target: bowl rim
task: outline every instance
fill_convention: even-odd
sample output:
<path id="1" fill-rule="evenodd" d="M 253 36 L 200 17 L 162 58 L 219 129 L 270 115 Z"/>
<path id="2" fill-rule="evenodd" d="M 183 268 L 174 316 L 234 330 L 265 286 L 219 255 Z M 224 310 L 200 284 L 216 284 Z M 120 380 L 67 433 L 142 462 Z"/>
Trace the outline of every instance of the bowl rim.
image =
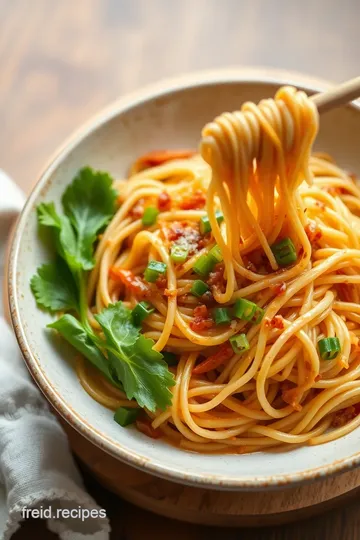
<path id="1" fill-rule="evenodd" d="M 216 70 L 194 72 L 173 78 L 159 81 L 118 99 L 93 116 L 69 137 L 52 156 L 40 175 L 28 198 L 16 224 L 10 249 L 8 272 L 8 296 L 12 323 L 18 343 L 28 369 L 39 388 L 56 411 L 78 432 L 92 443 L 110 455 L 138 469 L 175 482 L 202 487 L 232 490 L 262 490 L 282 486 L 291 486 L 308 482 L 343 472 L 360 465 L 360 451 L 345 458 L 318 467 L 284 475 L 271 475 L 251 478 L 233 477 L 226 474 L 211 476 L 193 471 L 188 472 L 160 462 L 156 463 L 122 446 L 84 421 L 51 385 L 41 367 L 41 362 L 33 352 L 27 339 L 19 309 L 19 296 L 17 280 L 17 264 L 20 245 L 25 225 L 29 214 L 33 208 L 35 200 L 48 181 L 50 177 L 72 149 L 92 132 L 116 116 L 125 112 L 142 103 L 166 96 L 179 91 L 195 87 L 220 84 L 243 83 L 273 84 L 280 85 L 288 84 L 298 86 L 309 92 L 321 91 L 332 85 L 328 81 L 296 72 L 265 68 L 227 68 Z M 347 106 L 360 112 L 360 100 L 351 103 Z"/>

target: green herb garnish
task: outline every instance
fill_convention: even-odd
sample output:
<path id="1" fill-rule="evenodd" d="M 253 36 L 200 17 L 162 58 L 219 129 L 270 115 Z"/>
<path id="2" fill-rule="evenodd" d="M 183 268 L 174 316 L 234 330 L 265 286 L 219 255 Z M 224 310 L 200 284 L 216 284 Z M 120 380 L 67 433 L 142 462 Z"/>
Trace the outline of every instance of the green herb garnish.
<path id="1" fill-rule="evenodd" d="M 144 279 L 148 282 L 154 283 L 160 276 L 165 274 L 167 267 L 166 263 L 165 263 L 158 261 L 153 260 L 148 263 L 144 273 Z"/>
<path id="2" fill-rule="evenodd" d="M 209 287 L 206 283 L 201 280 L 195 280 L 190 291 L 194 296 L 199 297 L 200 297 L 208 291 L 209 291 Z"/>
<path id="3" fill-rule="evenodd" d="M 171 248 L 170 257 L 172 261 L 178 264 L 183 264 L 187 259 L 189 250 L 186 246 L 178 245 L 174 244 Z"/>
<path id="4" fill-rule="evenodd" d="M 138 303 L 132 311 L 132 319 L 133 321 L 136 326 L 141 326 L 142 322 L 152 313 L 156 310 L 152 307 L 150 303 L 143 301 L 139 303 Z"/>
<path id="5" fill-rule="evenodd" d="M 147 207 L 144 211 L 142 218 L 142 224 L 145 226 L 152 226 L 156 222 L 159 211 L 157 208 L 153 207 Z"/>
<path id="6" fill-rule="evenodd" d="M 62 198 L 63 214 L 58 213 L 53 203 L 42 203 L 37 207 L 38 220 L 40 225 L 51 229 L 58 258 L 55 262 L 41 266 L 31 280 L 31 288 L 38 305 L 51 313 L 61 311 L 67 313 L 47 326 L 56 330 L 115 386 L 123 389 L 129 399 L 135 399 L 141 407 L 154 411 L 158 408 L 165 409 L 171 402 L 172 395 L 170 389 L 174 384 L 174 379 L 161 353 L 153 350 L 154 341 L 141 335 L 139 325 L 139 318 L 120 302 L 109 306 L 96 316 L 105 338 L 96 335 L 88 322 L 87 315 L 88 307 L 86 293 L 88 273 L 94 266 L 94 246 L 98 235 L 111 219 L 115 211 L 116 192 L 112 188 L 112 178 L 106 173 L 93 171 L 89 168 L 83 168 L 66 190 Z"/>
<path id="7" fill-rule="evenodd" d="M 201 276 L 202 277 L 206 278 L 214 268 L 215 264 L 216 266 L 216 261 L 211 255 L 207 254 L 202 254 L 197 260 L 194 264 L 193 268 L 194 272 Z"/>
<path id="8" fill-rule="evenodd" d="M 139 409 L 133 408 L 124 407 L 120 407 L 115 411 L 114 415 L 114 419 L 117 423 L 123 427 L 125 427 L 134 423 L 139 413 Z"/>
<path id="9" fill-rule="evenodd" d="M 246 350 L 248 350 L 250 347 L 246 334 L 241 334 L 231 336 L 229 340 L 234 352 L 237 354 L 240 354 Z"/>
<path id="10" fill-rule="evenodd" d="M 209 251 L 209 255 L 215 259 L 218 263 L 223 261 L 223 257 L 222 256 L 221 251 L 218 245 L 217 244 Z"/>
<path id="11" fill-rule="evenodd" d="M 338 353 L 341 351 L 341 347 L 340 342 L 338 337 L 329 337 L 327 338 L 323 338 L 318 341 L 318 345 L 321 358 L 325 360 L 331 360 L 337 357 Z"/>
<path id="12" fill-rule="evenodd" d="M 210 232 L 211 232 L 212 229 L 209 218 L 207 215 L 201 218 L 199 224 L 200 233 L 202 234 L 206 234 Z M 219 225 L 224 219 L 224 217 L 221 211 L 216 211 L 215 213 L 215 217 Z"/>
<path id="13" fill-rule="evenodd" d="M 236 317 L 242 320 L 248 321 L 254 324 L 258 324 L 262 321 L 265 311 L 254 303 L 244 298 L 241 298 L 236 300 L 234 307 L 234 313 Z"/>
<path id="14" fill-rule="evenodd" d="M 216 325 L 229 324 L 231 321 L 231 316 L 228 308 L 224 308 L 220 307 L 214 309 L 213 315 L 215 322 Z"/>
<path id="15" fill-rule="evenodd" d="M 272 246 L 271 245 L 271 249 L 279 266 L 284 267 L 296 262 L 297 258 L 296 250 L 291 238 L 287 237 Z"/>

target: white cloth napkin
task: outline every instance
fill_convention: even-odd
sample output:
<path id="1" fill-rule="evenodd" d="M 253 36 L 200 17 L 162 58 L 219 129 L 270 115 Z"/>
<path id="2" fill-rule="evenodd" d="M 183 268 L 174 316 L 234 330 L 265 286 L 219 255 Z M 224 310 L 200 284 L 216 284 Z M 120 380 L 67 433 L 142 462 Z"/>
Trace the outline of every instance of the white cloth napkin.
<path id="1" fill-rule="evenodd" d="M 81 478 L 71 455 L 65 434 L 30 378 L 11 330 L 3 318 L 1 292 L 0 293 L 0 540 L 8 540 L 19 527 L 25 509 L 34 509 L 41 510 L 49 528 L 63 540 L 109 540 L 110 525 L 105 513 L 85 491 Z M 14 183 L 0 170 L 0 278 L 4 270 L 4 248 L 11 224 L 21 209 L 24 202 L 24 196 Z M 89 510 L 93 510 L 92 515 L 85 517 Z"/>

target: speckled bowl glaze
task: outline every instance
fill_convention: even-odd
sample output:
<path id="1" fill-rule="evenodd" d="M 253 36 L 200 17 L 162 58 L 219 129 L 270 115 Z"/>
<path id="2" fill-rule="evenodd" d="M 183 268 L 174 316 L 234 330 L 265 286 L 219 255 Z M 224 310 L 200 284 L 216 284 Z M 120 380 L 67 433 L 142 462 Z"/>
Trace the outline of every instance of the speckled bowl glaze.
<path id="1" fill-rule="evenodd" d="M 99 405 L 82 388 L 69 361 L 75 353 L 44 329 L 51 317 L 37 308 L 28 283 L 38 266 L 49 259 L 49 255 L 38 235 L 35 207 L 42 201 L 60 201 L 61 194 L 79 168 L 85 165 L 109 171 L 115 177 L 123 177 L 132 161 L 144 152 L 154 149 L 173 147 L 197 147 L 202 126 L 221 112 L 237 110 L 245 100 L 259 101 L 263 97 L 273 96 L 278 86 L 291 83 L 312 93 L 325 88 L 326 83 L 307 77 L 277 71 L 257 70 L 226 70 L 191 75 L 156 85 L 121 99 L 102 112 L 74 135 L 58 152 L 44 171 L 29 198 L 18 223 L 11 250 L 9 272 L 9 291 L 11 314 L 16 335 L 27 365 L 33 377 L 46 397 L 59 413 L 81 434 L 109 454 L 133 466 L 159 476 L 182 483 L 229 490 L 259 490 L 309 481 L 346 470 L 360 464 L 360 429 L 341 439 L 321 446 L 297 448 L 283 453 L 257 453 L 246 455 L 201 455 L 174 448 L 159 440 L 150 439 L 133 429 L 122 429 L 113 421 L 112 412 Z M 360 174 L 360 108 L 358 103 L 327 114 L 323 117 L 315 148 L 330 152 L 344 168 Z"/>

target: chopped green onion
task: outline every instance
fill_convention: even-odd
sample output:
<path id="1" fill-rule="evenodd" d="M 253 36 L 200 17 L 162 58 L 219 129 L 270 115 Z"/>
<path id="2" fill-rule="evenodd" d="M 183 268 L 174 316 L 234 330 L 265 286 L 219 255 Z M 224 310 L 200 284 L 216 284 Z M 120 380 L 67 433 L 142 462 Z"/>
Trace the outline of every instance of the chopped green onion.
<path id="1" fill-rule="evenodd" d="M 275 244 L 271 246 L 271 249 L 279 266 L 287 266 L 297 261 L 297 256 L 295 247 L 291 239 L 288 237 Z"/>
<path id="2" fill-rule="evenodd" d="M 144 211 L 142 218 L 142 224 L 145 226 L 150 226 L 154 224 L 156 222 L 159 211 L 157 208 L 153 207 L 146 207 Z"/>
<path id="3" fill-rule="evenodd" d="M 213 313 L 216 326 L 217 325 L 228 324 L 231 322 L 231 318 L 229 310 L 226 308 L 215 308 Z"/>
<path id="4" fill-rule="evenodd" d="M 170 258 L 176 263 L 180 263 L 180 264 L 184 263 L 187 259 L 189 250 L 185 247 L 180 245 L 173 245 L 171 248 Z"/>
<path id="5" fill-rule="evenodd" d="M 224 219 L 224 217 L 221 211 L 217 210 L 215 213 L 215 217 L 216 217 L 218 223 L 220 224 Z"/>
<path id="6" fill-rule="evenodd" d="M 211 227 L 210 222 L 208 216 L 203 216 L 200 220 L 200 227 L 199 225 L 200 233 L 202 234 L 206 234 L 210 232 L 211 231 Z"/>
<path id="7" fill-rule="evenodd" d="M 202 234 L 206 234 L 210 232 L 212 230 L 209 218 L 207 215 L 201 218 L 199 227 L 201 235 Z M 215 214 L 216 219 L 219 225 L 224 219 L 224 217 L 221 211 L 216 211 Z"/>
<path id="8" fill-rule="evenodd" d="M 139 413 L 139 409 L 135 408 L 120 407 L 116 410 L 114 415 L 114 419 L 117 423 L 123 427 L 125 427 L 130 424 L 134 423 Z"/>
<path id="9" fill-rule="evenodd" d="M 167 267 L 165 263 L 153 260 L 148 263 L 147 268 L 146 268 L 144 273 L 144 277 L 147 282 L 155 282 L 159 277 L 161 275 L 165 274 Z"/>
<path id="10" fill-rule="evenodd" d="M 200 223 L 199 228 L 201 234 L 206 234 L 210 232 L 211 231 L 211 227 L 210 222 L 208 216 L 204 216 L 200 219 Z"/>
<path id="11" fill-rule="evenodd" d="M 247 338 L 245 334 L 241 334 L 235 335 L 229 338 L 231 339 L 229 340 L 234 352 L 237 354 L 239 354 L 250 348 L 250 346 Z"/>
<path id="12" fill-rule="evenodd" d="M 254 324 L 259 324 L 264 316 L 265 311 L 254 303 L 250 301 L 242 298 L 236 300 L 234 307 L 234 313 L 237 318 L 248 321 Z"/>
<path id="13" fill-rule="evenodd" d="M 321 358 L 325 360 L 331 360 L 335 358 L 341 350 L 340 342 L 337 337 L 330 337 L 328 338 L 324 338 L 318 341 L 318 345 Z"/>
<path id="14" fill-rule="evenodd" d="M 209 290 L 209 288 L 207 284 L 201 280 L 195 280 L 192 287 L 190 291 L 194 296 L 199 297 L 200 297 L 204 294 Z"/>
<path id="15" fill-rule="evenodd" d="M 178 356 L 175 354 L 170 352 L 164 351 L 162 351 L 164 361 L 170 366 L 173 366 L 178 364 L 179 360 Z"/>
<path id="16" fill-rule="evenodd" d="M 216 260 L 211 256 L 203 254 L 199 258 L 195 263 L 193 267 L 194 272 L 198 274 L 203 277 L 207 277 L 209 274 L 213 269 L 216 263 Z"/>
<path id="17" fill-rule="evenodd" d="M 150 314 L 154 312 L 154 308 L 147 302 L 142 301 L 138 304 L 135 307 L 132 311 L 132 317 L 133 321 L 136 326 L 140 326 L 145 318 L 149 316 Z"/>
<path id="18" fill-rule="evenodd" d="M 218 262 L 222 262 L 223 260 L 223 258 L 220 249 L 218 245 L 216 245 L 209 251 L 209 255 L 215 259 L 217 263 Z"/>

